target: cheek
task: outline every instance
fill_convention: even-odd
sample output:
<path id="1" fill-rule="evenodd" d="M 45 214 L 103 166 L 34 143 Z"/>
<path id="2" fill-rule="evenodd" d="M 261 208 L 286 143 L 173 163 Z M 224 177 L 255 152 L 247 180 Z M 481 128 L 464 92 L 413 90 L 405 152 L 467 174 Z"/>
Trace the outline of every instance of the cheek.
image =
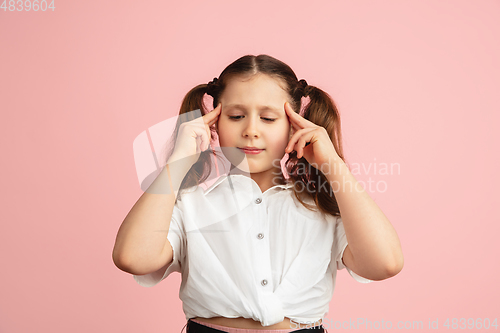
<path id="1" fill-rule="evenodd" d="M 235 128 L 226 122 L 222 121 L 219 121 L 217 125 L 217 129 L 218 129 L 217 133 L 219 137 L 219 141 L 222 145 L 225 142 L 226 146 L 233 140 Z"/>
<path id="2" fill-rule="evenodd" d="M 291 136 L 290 133 L 291 133 L 288 129 L 284 129 L 279 135 L 276 135 L 272 137 L 273 142 L 273 146 L 281 153 L 282 151 L 284 154 L 284 150 L 288 144 Z"/>

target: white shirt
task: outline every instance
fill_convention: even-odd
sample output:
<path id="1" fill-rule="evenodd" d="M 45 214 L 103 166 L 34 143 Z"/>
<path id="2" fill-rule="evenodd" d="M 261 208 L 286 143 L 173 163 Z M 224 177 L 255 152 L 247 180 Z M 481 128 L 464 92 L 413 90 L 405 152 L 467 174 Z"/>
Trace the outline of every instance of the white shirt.
<path id="1" fill-rule="evenodd" d="M 373 282 L 356 274 L 344 265 L 341 258 L 348 243 L 341 218 L 308 210 L 294 196 L 291 184 L 274 186 L 262 193 L 257 183 L 246 175 L 232 174 L 221 176 L 206 190 L 199 186 L 192 187 L 182 194 L 175 204 L 167 237 L 173 249 L 173 262 L 155 272 L 144 275 L 134 275 L 134 279 L 143 287 L 153 287 L 174 271 L 182 273 L 182 281 L 179 294 L 187 320 L 196 317 L 210 318 L 220 316 L 229 318 L 244 317 L 259 321 L 264 327 L 281 322 L 287 317 L 299 323 L 317 322 L 328 312 L 335 285 L 337 270 L 345 268 L 355 280 L 364 283 Z"/>

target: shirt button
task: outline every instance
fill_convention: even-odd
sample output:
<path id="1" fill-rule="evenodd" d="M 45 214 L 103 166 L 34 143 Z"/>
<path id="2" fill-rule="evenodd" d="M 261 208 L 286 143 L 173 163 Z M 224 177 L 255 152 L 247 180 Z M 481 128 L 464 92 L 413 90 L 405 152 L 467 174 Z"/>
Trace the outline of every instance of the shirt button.
<path id="1" fill-rule="evenodd" d="M 258 198 L 254 201 L 258 204 L 260 204 L 262 202 L 261 198 Z"/>
<path id="2" fill-rule="evenodd" d="M 258 239 L 262 239 L 264 237 L 263 233 L 259 233 L 257 236 Z"/>
<path id="3" fill-rule="evenodd" d="M 265 279 L 261 281 L 261 285 L 263 286 L 267 285 L 267 280 Z"/>

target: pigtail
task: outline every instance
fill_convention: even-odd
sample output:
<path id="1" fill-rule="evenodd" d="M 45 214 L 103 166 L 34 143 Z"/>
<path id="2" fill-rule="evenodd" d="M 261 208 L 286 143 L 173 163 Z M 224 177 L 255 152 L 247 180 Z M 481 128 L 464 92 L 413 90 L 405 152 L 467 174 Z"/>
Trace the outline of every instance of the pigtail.
<path id="1" fill-rule="evenodd" d="M 294 151 L 289 154 L 289 158 L 286 163 L 287 171 L 294 184 L 294 193 L 296 198 L 308 209 L 313 210 L 317 208 L 324 213 L 330 214 L 334 216 L 340 216 L 340 211 L 332 189 L 325 174 L 308 163 L 304 157 L 297 159 L 297 152 Z M 303 96 L 309 97 L 310 101 L 305 107 L 303 117 L 319 126 L 324 127 L 327 131 L 339 157 L 344 161 L 342 145 L 341 128 L 340 116 L 337 108 L 331 97 L 325 92 L 314 86 L 308 85 L 302 88 Z M 306 197 L 312 199 L 316 205 L 310 205 L 305 202 Z M 300 90 L 300 86 L 296 89 Z"/>
<path id="2" fill-rule="evenodd" d="M 314 86 L 307 86 L 304 91 L 304 96 L 310 98 L 310 103 L 304 108 L 304 117 L 317 125 L 324 127 L 327 131 L 338 155 L 344 162 L 344 157 L 342 145 L 341 126 L 340 114 L 333 100 L 329 94 Z"/>

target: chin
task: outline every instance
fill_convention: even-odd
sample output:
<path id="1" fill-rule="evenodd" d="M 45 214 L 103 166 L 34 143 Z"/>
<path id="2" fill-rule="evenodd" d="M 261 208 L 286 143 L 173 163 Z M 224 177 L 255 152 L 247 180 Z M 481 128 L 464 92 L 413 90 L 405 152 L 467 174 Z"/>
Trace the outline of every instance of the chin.
<path id="1" fill-rule="evenodd" d="M 254 174 L 263 172 L 262 168 L 260 167 L 249 164 L 247 160 L 245 160 L 235 167 L 244 172 Z"/>

